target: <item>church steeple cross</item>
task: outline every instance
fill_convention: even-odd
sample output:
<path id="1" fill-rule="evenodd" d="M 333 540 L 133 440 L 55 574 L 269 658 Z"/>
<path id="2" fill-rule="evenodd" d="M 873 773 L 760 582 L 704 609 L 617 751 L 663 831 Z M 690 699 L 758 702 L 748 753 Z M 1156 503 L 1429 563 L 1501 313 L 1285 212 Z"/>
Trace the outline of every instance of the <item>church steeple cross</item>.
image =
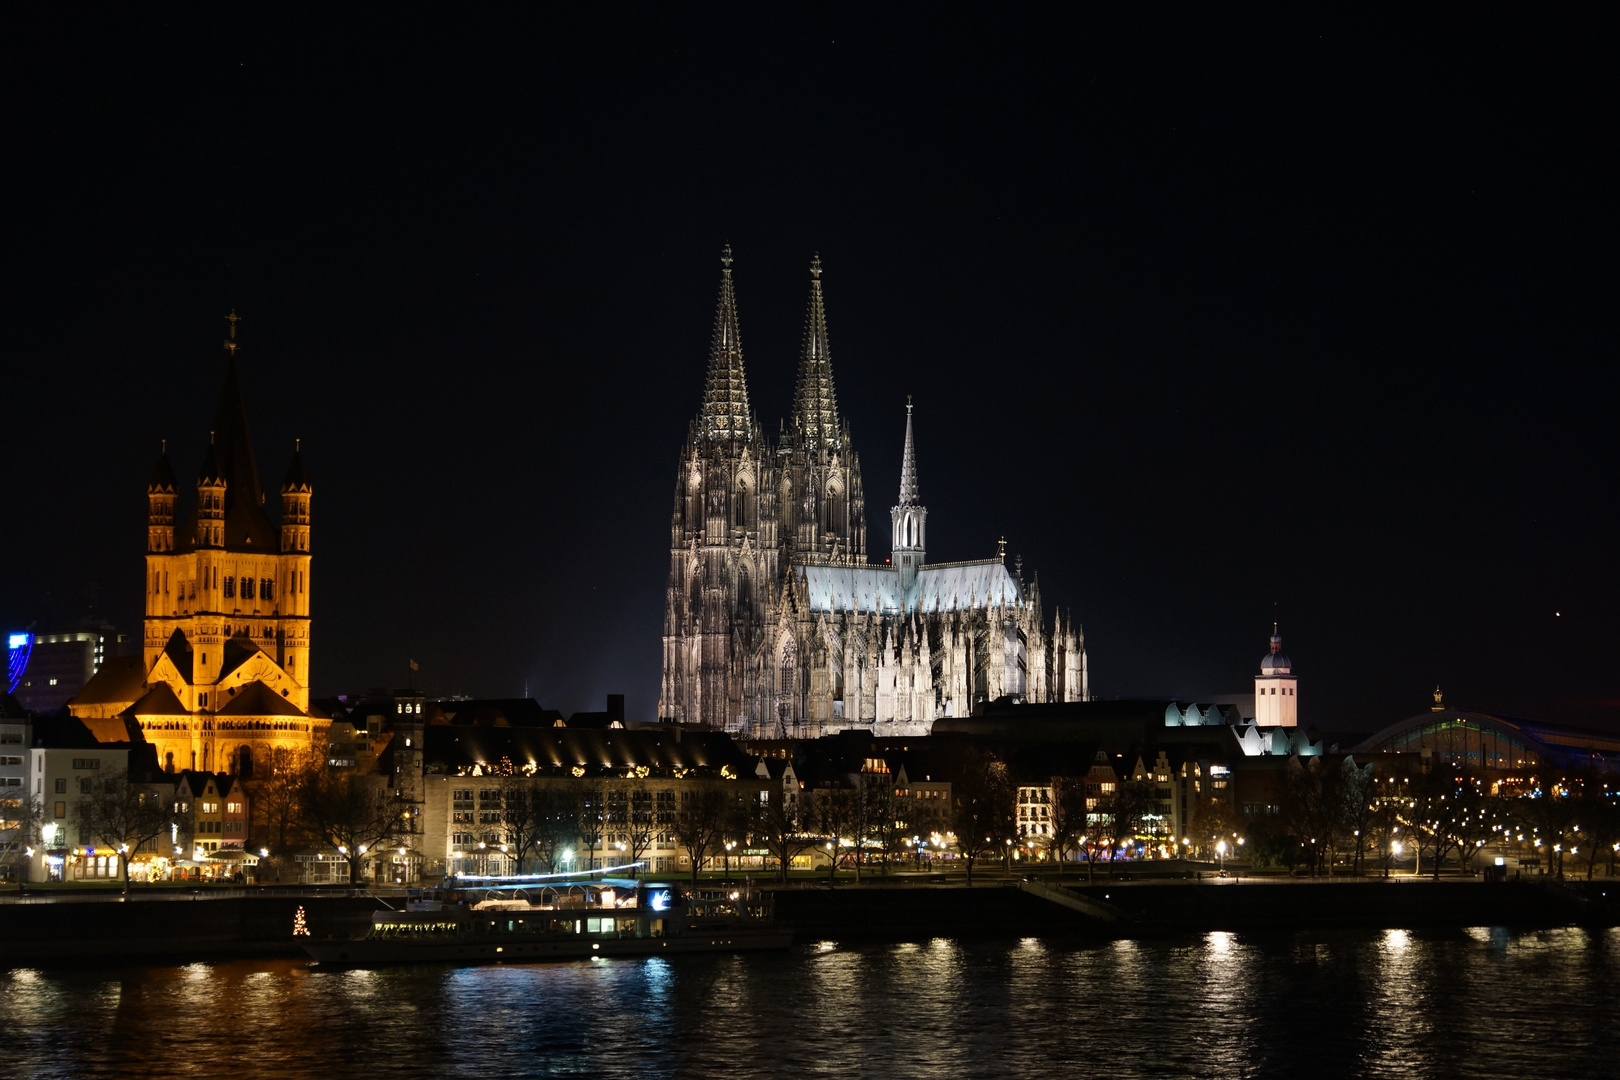
<path id="1" fill-rule="evenodd" d="M 237 349 L 236 338 L 236 325 L 240 318 L 233 308 L 230 313 L 225 317 L 229 323 L 229 337 L 223 344 L 225 348 L 233 358 Z"/>

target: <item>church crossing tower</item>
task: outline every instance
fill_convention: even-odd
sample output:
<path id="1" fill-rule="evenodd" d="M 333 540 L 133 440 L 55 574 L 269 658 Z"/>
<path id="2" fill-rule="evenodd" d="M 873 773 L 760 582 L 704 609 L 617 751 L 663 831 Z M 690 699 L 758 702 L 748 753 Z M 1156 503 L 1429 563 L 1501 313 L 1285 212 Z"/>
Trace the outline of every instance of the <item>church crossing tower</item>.
<path id="1" fill-rule="evenodd" d="M 925 534 L 926 508 L 920 505 L 912 425 L 912 404 L 908 395 L 899 503 L 891 509 L 892 531 L 892 562 L 899 572 L 902 594 L 909 594 L 915 586 L 918 572 L 925 561 L 926 547 Z"/>
<path id="2" fill-rule="evenodd" d="M 230 335 L 225 344 L 225 383 L 196 485 L 195 502 L 187 519 L 176 528 L 176 487 L 166 448 L 149 483 L 143 655 L 139 667 L 107 664 L 68 705 L 73 715 L 85 720 L 99 738 L 126 739 L 133 727 L 157 748 L 159 763 L 171 770 L 190 768 L 247 773 L 267 767 L 279 756 L 323 747 L 328 721 L 311 710 L 308 659 L 311 483 L 297 452 L 282 487 L 282 525 L 273 526 L 266 512 L 240 385 L 236 316 L 232 311 Z"/>

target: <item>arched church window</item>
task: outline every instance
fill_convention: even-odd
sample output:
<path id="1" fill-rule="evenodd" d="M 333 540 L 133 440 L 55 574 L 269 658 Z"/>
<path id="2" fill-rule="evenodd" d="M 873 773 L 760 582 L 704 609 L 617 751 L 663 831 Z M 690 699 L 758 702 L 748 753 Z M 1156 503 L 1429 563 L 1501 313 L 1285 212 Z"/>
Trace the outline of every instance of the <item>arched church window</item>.
<path id="1" fill-rule="evenodd" d="M 260 580 L 260 599 L 265 600 L 269 600 L 273 599 L 273 590 L 274 586 L 273 579 L 265 578 Z"/>
<path id="2" fill-rule="evenodd" d="M 250 600 L 253 596 L 254 582 L 253 578 L 245 576 L 241 578 L 241 598 Z"/>

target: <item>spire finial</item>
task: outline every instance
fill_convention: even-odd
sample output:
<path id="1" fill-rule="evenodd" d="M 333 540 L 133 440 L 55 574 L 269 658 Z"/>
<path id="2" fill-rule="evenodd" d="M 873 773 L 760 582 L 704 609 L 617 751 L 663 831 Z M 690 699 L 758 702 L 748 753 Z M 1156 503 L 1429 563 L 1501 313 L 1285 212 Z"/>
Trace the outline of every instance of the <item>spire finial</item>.
<path id="1" fill-rule="evenodd" d="M 166 445 L 167 441 L 165 437 L 160 440 L 161 450 L 161 454 L 166 454 Z"/>
<path id="2" fill-rule="evenodd" d="M 216 431 L 212 430 L 210 432 L 210 446 L 214 446 L 215 442 Z"/>
<path id="3" fill-rule="evenodd" d="M 919 493 L 913 435 L 912 412 L 912 399 L 908 394 L 906 427 L 903 451 L 902 472 L 900 490 L 900 506 L 919 505 Z"/>
<path id="4" fill-rule="evenodd" d="M 731 245 L 727 242 L 723 247 L 721 260 L 724 273 L 729 274 L 730 268 L 733 261 Z"/>
<path id="5" fill-rule="evenodd" d="M 998 559 L 1004 562 L 1006 542 L 1007 542 L 1003 535 L 998 541 Z"/>
<path id="6" fill-rule="evenodd" d="M 301 438 L 295 438 L 295 454 L 300 453 L 301 451 Z"/>
<path id="7" fill-rule="evenodd" d="M 225 317 L 229 324 L 229 338 L 222 344 L 234 359 L 237 348 L 236 339 L 237 323 L 240 319 L 234 309 Z"/>
<path id="8" fill-rule="evenodd" d="M 813 255 L 810 271 L 813 280 L 818 282 L 821 272 L 821 266 L 818 252 Z"/>

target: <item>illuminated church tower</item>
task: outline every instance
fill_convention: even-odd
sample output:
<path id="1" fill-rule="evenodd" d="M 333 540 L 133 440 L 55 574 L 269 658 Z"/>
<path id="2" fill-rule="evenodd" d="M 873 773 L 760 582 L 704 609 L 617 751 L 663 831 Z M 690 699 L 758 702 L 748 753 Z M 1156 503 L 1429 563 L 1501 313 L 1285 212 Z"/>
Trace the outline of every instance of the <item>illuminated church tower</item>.
<path id="1" fill-rule="evenodd" d="M 1259 726 L 1297 727 L 1298 723 L 1297 700 L 1297 678 L 1291 671 L 1291 661 L 1281 650 L 1282 640 L 1274 624 L 1274 632 L 1270 640 L 1270 652 L 1261 660 L 1261 674 L 1255 678 L 1255 723 Z"/>
<path id="2" fill-rule="evenodd" d="M 99 736 L 136 726 L 157 749 L 159 762 L 170 770 L 188 768 L 249 773 L 288 753 L 324 747 L 327 720 L 310 711 L 310 482 L 297 450 L 282 485 L 279 529 L 267 515 L 241 391 L 237 357 L 236 314 L 231 312 L 224 387 L 196 485 L 193 511 L 176 527 L 177 487 L 165 446 L 147 490 L 148 512 L 143 653 L 139 664 L 107 664 L 68 705 Z"/>
<path id="3" fill-rule="evenodd" d="M 660 714 L 683 722 L 732 727 L 744 711 L 745 683 L 750 683 L 747 658 L 756 652 L 779 568 L 777 464 L 749 403 L 728 244 L 722 254 L 722 272 L 703 400 L 689 431 L 678 472 L 671 525 L 670 571 L 666 593 Z"/>

